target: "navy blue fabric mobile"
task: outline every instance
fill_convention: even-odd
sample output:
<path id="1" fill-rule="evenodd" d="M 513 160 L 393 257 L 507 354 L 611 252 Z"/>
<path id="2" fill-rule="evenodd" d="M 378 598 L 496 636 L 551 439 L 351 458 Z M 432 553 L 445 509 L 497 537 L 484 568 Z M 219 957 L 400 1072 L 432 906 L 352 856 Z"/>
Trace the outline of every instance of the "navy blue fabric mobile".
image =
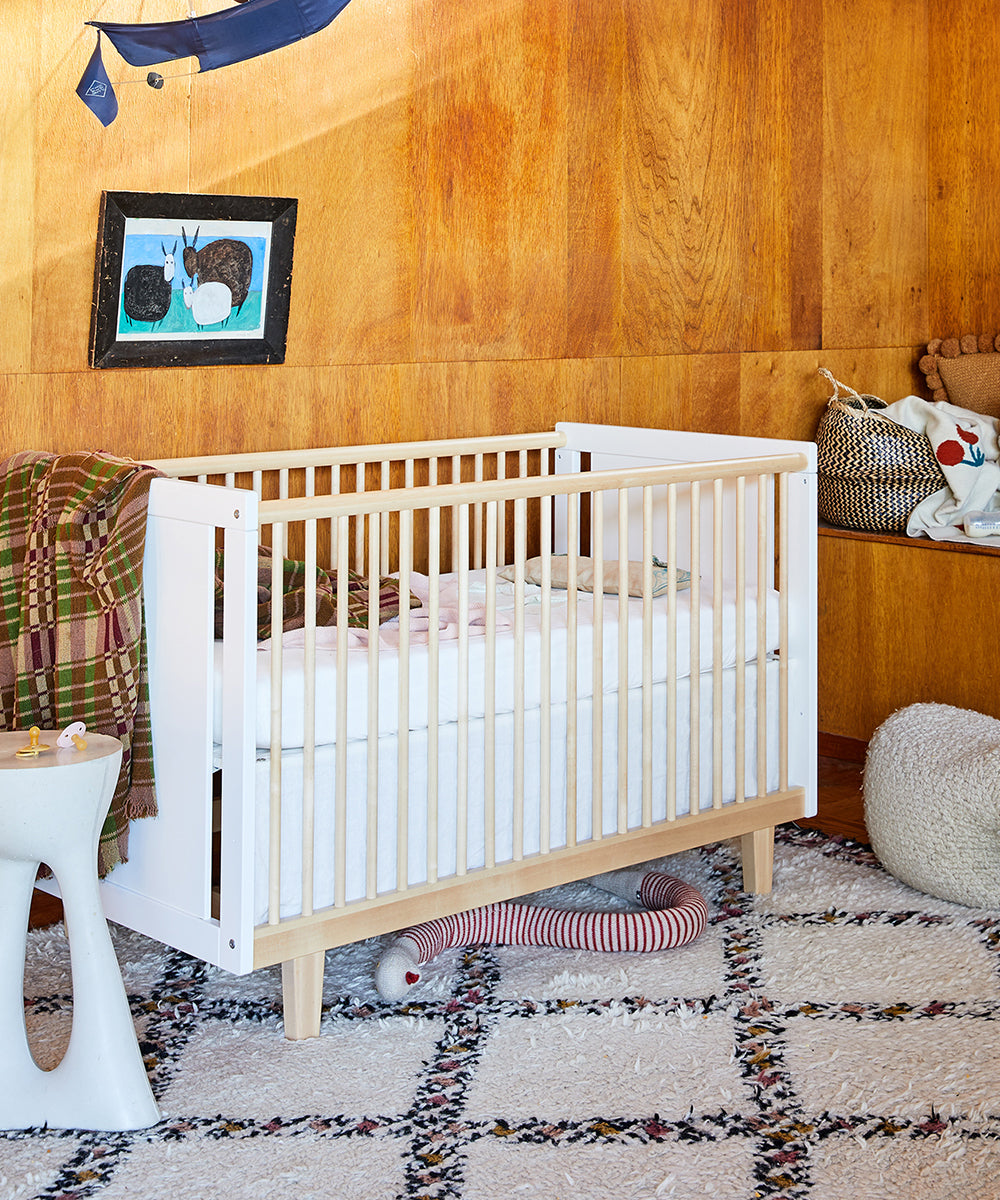
<path id="1" fill-rule="evenodd" d="M 117 103 L 101 59 L 100 33 L 105 33 L 123 59 L 134 66 L 147 66 L 181 58 L 198 57 L 201 72 L 216 69 L 267 53 L 319 32 L 333 21 L 350 0 L 245 0 L 237 6 L 205 15 L 176 21 L 142 24 L 120 24 L 97 21 L 86 22 L 99 30 L 97 46 L 76 92 L 106 126 L 117 116 Z"/>

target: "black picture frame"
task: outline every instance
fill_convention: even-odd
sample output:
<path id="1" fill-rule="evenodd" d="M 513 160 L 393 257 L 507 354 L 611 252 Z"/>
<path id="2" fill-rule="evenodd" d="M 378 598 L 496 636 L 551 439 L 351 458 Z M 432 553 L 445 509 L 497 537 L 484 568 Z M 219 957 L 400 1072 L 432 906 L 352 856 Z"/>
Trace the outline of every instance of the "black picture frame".
<path id="1" fill-rule="evenodd" d="M 297 203 L 296 198 L 105 191 L 102 195 L 96 249 L 94 290 L 88 359 L 92 368 L 254 364 L 285 361 Z"/>

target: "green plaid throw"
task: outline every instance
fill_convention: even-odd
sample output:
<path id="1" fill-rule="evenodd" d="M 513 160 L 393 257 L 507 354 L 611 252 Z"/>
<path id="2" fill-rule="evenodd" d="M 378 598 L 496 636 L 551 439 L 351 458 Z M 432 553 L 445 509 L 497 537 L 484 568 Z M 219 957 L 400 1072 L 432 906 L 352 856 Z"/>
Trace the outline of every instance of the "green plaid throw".
<path id="1" fill-rule="evenodd" d="M 28 451 L 0 463 L 0 728 L 26 730 L 32 725 L 56 730 L 81 719 L 90 731 L 115 736 L 123 743 L 122 769 L 100 840 L 98 868 L 101 876 L 127 857 L 129 819 L 156 814 L 142 610 L 142 569 L 149 484 L 158 471 L 126 460 L 84 452 L 56 456 Z"/>
<path id="2" fill-rule="evenodd" d="M 282 629 L 286 632 L 304 628 L 307 608 L 307 571 L 305 562 L 284 558 L 282 562 Z M 272 550 L 264 544 L 258 547 L 257 615 L 257 641 L 263 641 L 271 637 L 272 585 Z M 316 627 L 335 626 L 337 617 L 337 571 L 328 572 L 317 566 L 316 571 Z M 348 627 L 367 630 L 369 614 L 369 579 L 350 569 L 347 573 L 347 587 Z M 398 578 L 387 576 L 379 578 L 379 625 L 399 616 L 400 594 Z M 217 549 L 215 577 L 215 638 L 223 637 L 224 553 Z M 411 596 L 410 607 L 418 606 L 420 602 Z"/>

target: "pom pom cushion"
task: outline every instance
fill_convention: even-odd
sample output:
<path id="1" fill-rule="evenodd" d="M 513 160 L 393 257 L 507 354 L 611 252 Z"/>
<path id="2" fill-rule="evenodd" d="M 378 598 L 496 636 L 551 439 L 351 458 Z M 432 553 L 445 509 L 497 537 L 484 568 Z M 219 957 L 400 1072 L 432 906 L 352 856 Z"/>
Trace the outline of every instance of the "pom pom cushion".
<path id="1" fill-rule="evenodd" d="M 975 907 L 1000 909 L 1000 720 L 983 714 L 942 704 L 916 704 L 897 711 L 880 726 L 869 743 L 864 778 L 865 818 L 872 848 L 886 869 L 907 885 L 932 896 Z"/>
<path id="2" fill-rule="evenodd" d="M 927 344 L 927 352 L 919 358 L 918 367 L 923 374 L 934 401 L 944 401 L 972 411 L 994 413 L 1000 408 L 1000 336 L 968 334 L 960 338 L 934 339 Z"/>

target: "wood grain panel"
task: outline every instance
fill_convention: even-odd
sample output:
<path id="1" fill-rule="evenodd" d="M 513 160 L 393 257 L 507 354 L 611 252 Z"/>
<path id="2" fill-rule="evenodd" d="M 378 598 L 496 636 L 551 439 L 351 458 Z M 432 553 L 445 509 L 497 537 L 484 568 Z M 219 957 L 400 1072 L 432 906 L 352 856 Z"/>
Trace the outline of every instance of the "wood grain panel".
<path id="1" fill-rule="evenodd" d="M 882 395 L 888 403 L 912 392 L 917 385 L 918 349 L 894 348 L 856 351 L 796 351 L 735 355 L 681 355 L 623 359 L 621 421 L 626 424 L 808 440 L 812 440 L 831 389 L 816 369 L 822 365 L 855 390 Z"/>
<path id="2" fill-rule="evenodd" d="M 401 430 L 401 437 L 476 436 L 487 430 L 494 432 L 527 432 L 551 427 L 560 420 L 614 422 L 618 420 L 618 360 L 555 360 L 543 362 L 453 363 L 423 364 L 412 369 L 406 407 L 410 417 Z"/>
<path id="3" fill-rule="evenodd" d="M 927 79 L 928 32 L 926 0 L 892 0 L 884 5 L 828 3 L 825 10 L 824 61 L 824 246 L 823 347 L 878 346 L 921 343 L 927 327 Z"/>
<path id="4" fill-rule="evenodd" d="M 566 353 L 570 358 L 620 353 L 622 309 L 621 198 L 624 169 L 622 96 L 624 41 L 623 11 L 620 5 L 571 6 L 568 51 L 567 171 L 568 183 L 567 248 L 568 307 Z"/>
<path id="5" fill-rule="evenodd" d="M 917 541 L 901 545 L 821 536 L 819 548 L 820 591 L 819 614 L 819 726 L 823 731 L 867 741 L 878 726 L 896 709 L 915 702 L 942 702 L 1000 717 L 1000 701 L 992 667 L 996 654 L 994 603 L 1000 559 L 995 556 L 954 553 L 923 546 Z"/>
<path id="6" fill-rule="evenodd" d="M 740 399 L 740 431 L 746 435 L 814 439 L 817 425 L 831 393 L 830 384 L 817 373 L 821 366 L 832 372 L 838 380 L 860 392 L 878 395 L 888 403 L 916 392 L 922 378 L 916 367 L 919 355 L 918 348 L 901 347 L 863 350 L 805 351 L 741 356 Z"/>
<path id="7" fill-rule="evenodd" d="M 0 53 L 7 64 L 16 64 L 17 87 L 6 87 L 0 111 L 0 184 L 6 233 L 4 252 L 0 259 L 0 313 L 2 317 L 3 335 L 0 339 L 0 371 L 19 372 L 29 370 L 33 315 L 33 253 L 35 226 L 33 205 L 36 173 L 34 98 L 38 94 L 41 32 L 40 23 L 35 18 L 36 6 L 27 0 L 11 0 L 0 23 Z"/>
<path id="8" fill-rule="evenodd" d="M 408 109 L 415 63 L 410 43 L 408 8 L 383 0 L 349 5 L 325 31 L 267 56 L 197 78 L 192 107 L 192 179 L 197 190 L 297 197 L 298 207 L 287 361 L 321 366 L 336 363 L 405 361 L 412 356 L 410 341 L 411 213 Z"/>
<path id="9" fill-rule="evenodd" d="M 735 63 L 724 55 L 722 0 L 684 6 L 660 4 L 657 0 L 626 0 L 625 151 L 628 164 L 623 219 L 623 297 L 625 320 L 624 342 L 627 353 L 673 353 L 732 349 L 739 325 L 740 280 L 735 256 L 727 251 L 740 241 L 738 190 L 732 186 L 732 164 L 742 161 L 737 135 Z"/>
<path id="10" fill-rule="evenodd" d="M 415 6 L 414 51 L 420 61 L 414 88 L 412 125 L 415 291 L 414 316 L 417 357 L 443 359 L 555 356 L 563 352 L 566 316 L 566 165 L 567 41 L 566 6 L 558 0 L 484 0 L 474 6 L 420 3 Z"/>
<path id="11" fill-rule="evenodd" d="M 819 0 L 790 8 L 769 0 L 732 6 L 723 1 L 682 7 L 632 0 L 627 4 L 629 53 L 626 74 L 626 211 L 623 218 L 626 345 L 633 352 L 727 351 L 817 345 L 819 340 L 821 86 Z"/>
<path id="12" fill-rule="evenodd" d="M 102 51 L 106 69 L 119 98 L 119 116 L 105 129 L 75 95 L 75 89 L 96 43 L 96 32 L 83 26 L 94 10 L 91 0 L 69 0 L 60 6 L 59 19 L 39 22 L 43 31 L 40 52 L 47 69 L 37 95 L 37 132 L 32 369 L 39 371 L 86 371 L 97 229 L 101 190 L 188 191 L 189 78 L 171 78 L 159 92 L 145 85 L 146 70 L 125 65 L 105 38 Z M 154 20 L 177 16 L 167 0 L 156 0 L 144 8 L 144 19 Z M 190 69 L 186 60 L 174 66 L 177 73 Z"/>
<path id="13" fill-rule="evenodd" d="M 739 355 L 680 355 L 623 359 L 620 423 L 640 427 L 648 426 L 672 429 L 739 432 Z"/>
<path id="14" fill-rule="evenodd" d="M 1000 35 L 995 6 L 984 0 L 959 0 L 955 3 L 929 0 L 931 27 L 934 31 L 928 67 L 929 113 L 929 336 L 950 337 L 972 332 L 1000 333 L 1000 292 L 997 281 L 997 266 L 1000 261 L 1000 224 L 998 220 L 995 182 L 1000 169 L 1000 147 L 995 136 L 997 103 L 996 64 L 1000 55 Z"/>

